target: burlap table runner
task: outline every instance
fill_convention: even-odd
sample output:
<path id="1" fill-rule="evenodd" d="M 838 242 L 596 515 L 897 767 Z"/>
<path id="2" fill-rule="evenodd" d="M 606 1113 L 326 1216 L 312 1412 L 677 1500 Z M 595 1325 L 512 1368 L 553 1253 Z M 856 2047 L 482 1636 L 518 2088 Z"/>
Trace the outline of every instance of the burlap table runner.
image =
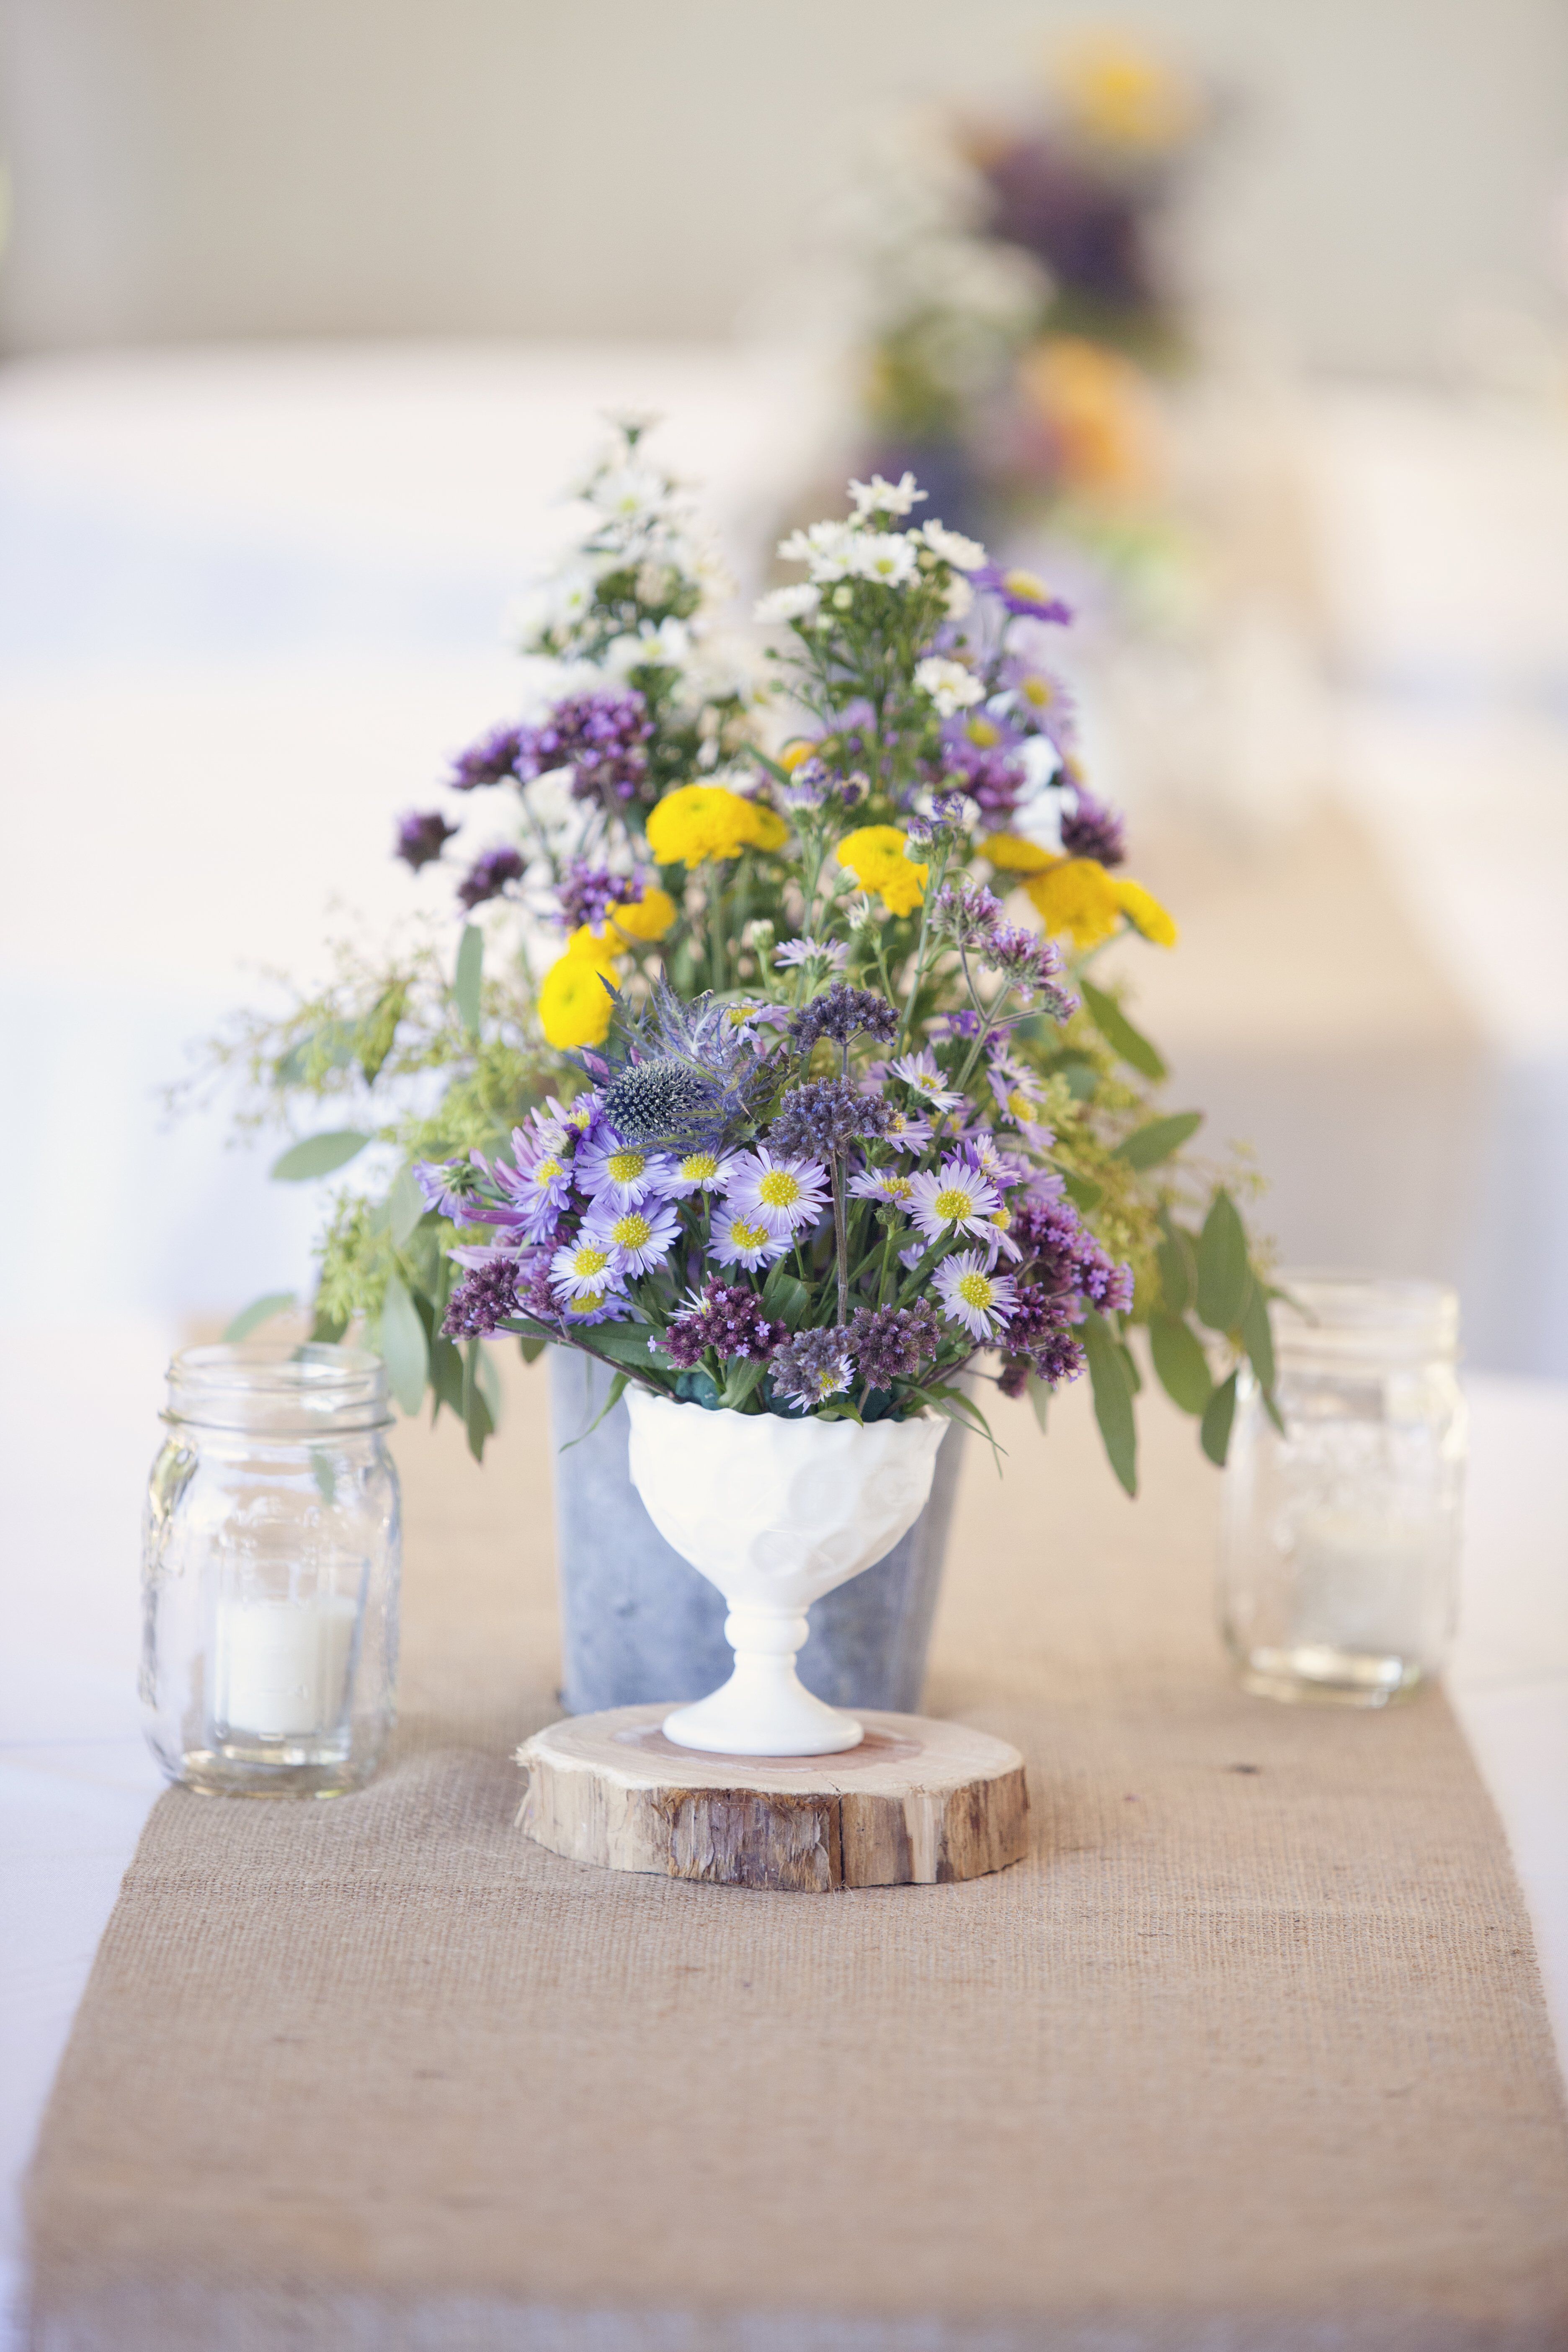
<path id="1" fill-rule="evenodd" d="M 1145 1498 L 1125 1504 L 1100 1463 L 1076 1396 L 1042 1450 L 1026 1416 L 1003 1411 L 1006 1482 L 976 1448 L 966 1469 L 929 1705 L 1017 1741 L 1033 1764 L 1034 1853 L 1009 1874 L 957 1886 L 792 1897 L 595 1873 L 531 1847 L 514 1828 L 517 1739 L 552 1714 L 551 1547 L 542 1383 L 523 1376 L 493 1466 L 475 1475 L 449 1440 L 401 1436 L 409 1504 L 405 1723 L 395 1765 L 372 1791 L 331 1804 L 270 1807 L 167 1795 L 154 1811 L 98 1959 L 49 2111 L 32 2186 L 37 2352 L 965 2352 L 1542 2347 L 1568 2345 L 1568 2140 L 1527 1926 L 1497 1821 L 1440 1696 L 1384 1717 L 1278 1708 L 1233 1690 L 1209 1626 L 1216 1484 L 1183 1428 L 1151 1413 Z"/>

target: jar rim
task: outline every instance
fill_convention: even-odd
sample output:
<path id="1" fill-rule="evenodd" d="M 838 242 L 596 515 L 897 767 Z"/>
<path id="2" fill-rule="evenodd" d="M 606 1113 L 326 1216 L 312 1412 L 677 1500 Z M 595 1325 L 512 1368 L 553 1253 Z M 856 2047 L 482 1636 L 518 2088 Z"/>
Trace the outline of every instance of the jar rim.
<path id="1" fill-rule="evenodd" d="M 328 1342 L 249 1339 L 200 1345 L 177 1351 L 168 1367 L 168 1420 L 195 1425 L 284 1436 L 367 1430 L 386 1426 L 391 1421 L 384 1361 L 372 1350 Z"/>
<path id="2" fill-rule="evenodd" d="M 1273 1278 L 1279 1293 L 1272 1308 L 1276 1339 L 1281 1349 L 1300 1353 L 1352 1353 L 1366 1356 L 1384 1350 L 1405 1354 L 1456 1355 L 1460 1333 L 1458 1293 L 1450 1286 L 1434 1280 L 1384 1276 L 1361 1269 L 1329 1266 L 1280 1268 Z"/>

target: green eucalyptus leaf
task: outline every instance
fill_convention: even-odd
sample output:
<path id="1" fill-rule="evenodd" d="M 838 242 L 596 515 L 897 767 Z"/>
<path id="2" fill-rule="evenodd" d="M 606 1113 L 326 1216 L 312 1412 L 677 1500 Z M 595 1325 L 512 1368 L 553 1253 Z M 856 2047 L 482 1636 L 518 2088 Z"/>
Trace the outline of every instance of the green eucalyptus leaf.
<path id="1" fill-rule="evenodd" d="M 1035 1373 L 1026 1376 L 1026 1390 L 1037 1425 L 1043 1434 L 1047 1433 L 1047 1415 L 1051 1391 L 1049 1384 Z"/>
<path id="2" fill-rule="evenodd" d="M 1136 1428 L 1132 1390 L 1121 1346 L 1107 1318 L 1091 1309 L 1080 1329 L 1089 1370 L 1095 1413 L 1109 1460 L 1118 1479 L 1130 1496 L 1137 1493 Z"/>
<path id="3" fill-rule="evenodd" d="M 1255 1276 L 1250 1282 L 1238 1326 L 1239 1335 L 1265 1395 L 1270 1394 L 1275 1387 L 1276 1370 L 1272 1335 L 1267 1300 L 1262 1285 Z"/>
<path id="4" fill-rule="evenodd" d="M 1077 1101 L 1083 1102 L 1092 1098 L 1099 1086 L 1099 1074 L 1092 1065 L 1080 1060 L 1075 1060 L 1068 1064 L 1063 1073 L 1069 1095 Z"/>
<path id="5" fill-rule="evenodd" d="M 374 1139 L 370 1134 L 356 1130 L 332 1130 L 304 1139 L 285 1150 L 268 1171 L 274 1180 L 300 1182 L 329 1174 L 352 1161 Z"/>
<path id="6" fill-rule="evenodd" d="M 659 1336 L 649 1324 L 636 1322 L 614 1322 L 593 1327 L 584 1337 L 584 1350 L 638 1370 L 647 1369 L 650 1363 L 649 1341 L 657 1342 Z"/>
<path id="7" fill-rule="evenodd" d="M 779 1260 L 771 1269 L 763 1287 L 763 1303 L 764 1313 L 774 1319 L 781 1320 L 793 1331 L 799 1328 L 810 1304 L 808 1289 L 788 1268 L 786 1261 Z"/>
<path id="8" fill-rule="evenodd" d="M 464 928 L 457 958 L 453 987 L 453 997 L 463 1024 L 471 1035 L 478 1035 L 480 1024 L 481 991 L 484 943 L 483 932 L 477 925 L 470 923 Z"/>
<path id="9" fill-rule="evenodd" d="M 735 1360 L 727 1366 L 721 1398 L 722 1405 L 728 1409 L 738 1410 L 742 1408 L 763 1378 L 766 1369 L 765 1362 L 750 1360 Z"/>
<path id="10" fill-rule="evenodd" d="M 1184 1412 L 1199 1416 L 1205 1411 L 1215 1384 L 1202 1343 L 1184 1321 L 1171 1314 L 1156 1313 L 1149 1320 L 1151 1352 L 1156 1374 L 1170 1398 Z"/>
<path id="11" fill-rule="evenodd" d="M 1103 1196 L 1103 1188 L 1092 1181 L 1075 1174 L 1063 1172 L 1064 1188 L 1076 1207 L 1086 1213 L 1094 1210 Z"/>
<path id="12" fill-rule="evenodd" d="M 1225 1466 L 1234 1418 L 1237 1397 L 1237 1374 L 1234 1370 L 1224 1382 L 1215 1387 L 1202 1418 L 1200 1440 L 1205 1454 L 1218 1466 Z"/>
<path id="13" fill-rule="evenodd" d="M 1122 1140 L 1114 1155 L 1140 1171 L 1158 1164 L 1176 1152 L 1202 1125 L 1204 1113 L 1194 1111 L 1168 1116 L 1145 1123 Z"/>
<path id="14" fill-rule="evenodd" d="M 432 1421 L 437 1417 L 441 1407 L 446 1406 L 460 1421 L 464 1416 L 464 1364 L 460 1349 L 449 1339 L 437 1333 L 429 1343 L 429 1381 L 433 1397 Z"/>
<path id="15" fill-rule="evenodd" d="M 543 1337 L 523 1334 L 519 1337 L 520 1353 L 524 1363 L 532 1364 L 542 1356 L 548 1342 Z"/>
<path id="16" fill-rule="evenodd" d="M 223 1334 L 225 1343 L 236 1343 L 243 1340 L 262 1325 L 299 1304 L 294 1292 L 280 1292 L 265 1295 L 253 1301 L 232 1319 Z"/>
<path id="17" fill-rule="evenodd" d="M 409 1241 L 426 1211 L 426 1203 L 411 1164 L 405 1164 L 398 1172 L 392 1185 L 388 1201 L 389 1231 L 395 1246 L 401 1248 Z"/>
<path id="18" fill-rule="evenodd" d="M 1173 1316 L 1185 1316 L 1195 1300 L 1197 1278 L 1195 1250 L 1190 1234 L 1174 1223 L 1166 1212 L 1161 1212 L 1161 1225 L 1165 1237 L 1157 1249 L 1156 1255 L 1165 1308 Z"/>
<path id="19" fill-rule="evenodd" d="M 389 1276 L 374 1343 L 387 1367 L 388 1380 L 394 1395 L 405 1414 L 416 1413 L 422 1402 L 429 1370 L 429 1349 L 424 1323 L 406 1286 L 396 1272 Z"/>
<path id="20" fill-rule="evenodd" d="M 1216 1192 L 1203 1228 L 1197 1248 L 1196 1307 L 1199 1319 L 1212 1330 L 1227 1334 L 1237 1329 L 1245 1308 L 1250 1279 L 1245 1228 L 1229 1193 L 1222 1189 Z"/>
<path id="21" fill-rule="evenodd" d="M 481 1372 L 489 1368 L 482 1357 L 483 1343 L 478 1339 L 468 1342 L 466 1353 L 464 1393 L 464 1417 L 469 1451 L 476 1462 L 482 1462 L 484 1445 L 494 1431 L 495 1423 Z"/>
<path id="22" fill-rule="evenodd" d="M 1103 1037 L 1120 1057 L 1152 1080 L 1159 1080 L 1166 1075 L 1166 1067 L 1159 1053 L 1127 1017 L 1113 997 L 1079 975 L 1079 984 L 1086 1007 Z"/>

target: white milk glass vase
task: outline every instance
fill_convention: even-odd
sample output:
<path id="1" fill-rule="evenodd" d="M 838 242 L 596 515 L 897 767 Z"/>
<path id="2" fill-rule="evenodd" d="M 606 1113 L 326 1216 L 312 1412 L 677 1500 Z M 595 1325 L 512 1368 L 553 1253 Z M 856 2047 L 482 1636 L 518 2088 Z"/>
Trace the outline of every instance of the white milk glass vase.
<path id="1" fill-rule="evenodd" d="M 631 1390 L 630 1474 L 656 1528 L 679 1553 L 721 1591 L 729 1608 L 724 1631 L 734 1655 L 733 1672 L 721 1688 L 665 1718 L 664 1735 L 675 1744 L 718 1754 L 787 1757 L 837 1753 L 858 1746 L 864 1733 L 857 1717 L 816 1697 L 798 1679 L 795 1656 L 807 1639 L 810 1603 L 880 1560 L 913 1524 L 928 1499 L 945 1421 L 933 1415 L 871 1423 L 716 1411 Z"/>
<path id="2" fill-rule="evenodd" d="M 1456 1294 L 1442 1286 L 1341 1274 L 1284 1272 L 1273 1318 L 1282 1433 L 1273 1426 L 1251 1373 L 1243 1374 L 1225 1481 L 1220 1560 L 1221 1626 L 1246 1687 L 1263 1696 L 1377 1707 L 1408 1695 L 1440 1671 L 1455 1623 L 1466 1416 L 1457 1376 L 1458 1316 Z"/>
<path id="3" fill-rule="evenodd" d="M 375 1770 L 394 1719 L 400 1555 L 400 1488 L 384 1436 L 390 1419 L 384 1364 L 367 1350 L 326 1345 L 254 1342 L 186 1349 L 170 1365 L 166 1442 L 152 1468 L 143 1526 L 143 1649 L 141 1685 L 150 1745 L 170 1779 L 202 1794 L 327 1798 L 361 1787 Z"/>

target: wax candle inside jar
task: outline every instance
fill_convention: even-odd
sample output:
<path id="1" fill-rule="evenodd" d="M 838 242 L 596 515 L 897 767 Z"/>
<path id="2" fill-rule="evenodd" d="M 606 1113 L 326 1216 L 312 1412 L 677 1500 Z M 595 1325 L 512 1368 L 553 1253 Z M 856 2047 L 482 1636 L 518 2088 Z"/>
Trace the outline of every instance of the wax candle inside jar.
<path id="1" fill-rule="evenodd" d="M 321 1736 L 338 1729 L 348 1714 L 348 1687 L 359 1610 L 356 1599 L 349 1595 L 317 1590 L 300 1597 L 224 1596 L 216 1605 L 214 1644 L 215 1716 L 231 1730 L 268 1738 Z"/>
<path id="2" fill-rule="evenodd" d="M 1406 1517 L 1373 1507 L 1323 1507 L 1302 1516 L 1294 1538 L 1292 1629 L 1296 1642 L 1352 1651 L 1397 1653 L 1418 1647 L 1434 1546 L 1442 1542 L 1442 1532 L 1421 1516 Z"/>

